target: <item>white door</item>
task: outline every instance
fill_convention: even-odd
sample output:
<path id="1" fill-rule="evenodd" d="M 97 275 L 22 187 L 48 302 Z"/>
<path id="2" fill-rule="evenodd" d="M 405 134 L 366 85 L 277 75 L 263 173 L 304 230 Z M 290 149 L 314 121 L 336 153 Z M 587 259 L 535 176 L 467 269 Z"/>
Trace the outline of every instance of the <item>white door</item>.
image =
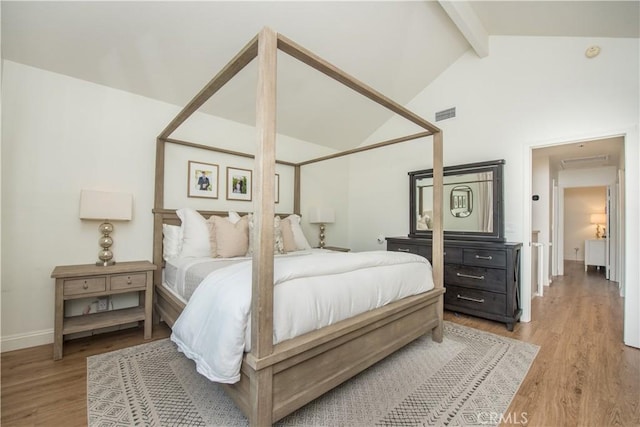
<path id="1" fill-rule="evenodd" d="M 606 237 L 606 276 L 608 280 L 617 281 L 618 247 L 618 233 L 619 233 L 617 208 L 618 204 L 617 193 L 617 185 L 611 185 L 607 187 L 606 214 L 607 212 Z"/>

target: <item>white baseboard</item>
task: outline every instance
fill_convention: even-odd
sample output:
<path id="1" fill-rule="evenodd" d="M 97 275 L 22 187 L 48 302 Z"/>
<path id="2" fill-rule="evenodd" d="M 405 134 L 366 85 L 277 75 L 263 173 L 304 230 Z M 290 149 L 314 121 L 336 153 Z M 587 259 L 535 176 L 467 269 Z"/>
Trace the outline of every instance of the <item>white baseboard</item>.
<path id="1" fill-rule="evenodd" d="M 24 334 L 18 334 L 6 336 L 3 336 L 0 341 L 0 352 L 6 352 L 26 348 L 49 344 L 53 343 L 54 332 L 52 328 L 47 330 L 37 331 Z"/>
<path id="2" fill-rule="evenodd" d="M 0 341 L 1 352 L 5 352 L 43 345 L 52 344 L 54 340 L 54 332 L 52 328 L 48 330 L 39 331 L 23 334 L 18 334 L 2 337 Z M 95 330 L 91 331 L 81 332 L 73 334 L 65 335 L 65 340 L 86 337 L 98 333 L 110 332 L 130 328 L 138 327 L 138 323 L 136 322 L 129 323 Z"/>

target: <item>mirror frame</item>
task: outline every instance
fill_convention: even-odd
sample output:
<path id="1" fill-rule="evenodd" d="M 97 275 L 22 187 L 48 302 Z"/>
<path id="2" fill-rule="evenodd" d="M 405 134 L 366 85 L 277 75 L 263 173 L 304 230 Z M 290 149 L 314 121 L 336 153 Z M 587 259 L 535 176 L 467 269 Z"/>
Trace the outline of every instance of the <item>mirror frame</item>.
<path id="1" fill-rule="evenodd" d="M 444 167 L 444 178 L 449 175 L 457 175 L 465 173 L 472 173 L 493 172 L 493 181 L 492 186 L 493 196 L 493 231 L 489 232 L 463 231 L 450 231 L 444 230 L 444 240 L 471 240 L 503 242 L 506 240 L 504 230 L 503 174 L 504 160 L 491 161 L 474 163 Z M 409 237 L 425 238 L 432 239 L 432 230 L 417 230 L 417 211 L 416 206 L 417 190 L 416 192 L 417 181 L 424 178 L 433 178 L 433 169 L 426 169 L 417 171 L 409 172 L 410 182 L 410 230 Z M 443 209 L 443 214 L 448 214 Z"/>

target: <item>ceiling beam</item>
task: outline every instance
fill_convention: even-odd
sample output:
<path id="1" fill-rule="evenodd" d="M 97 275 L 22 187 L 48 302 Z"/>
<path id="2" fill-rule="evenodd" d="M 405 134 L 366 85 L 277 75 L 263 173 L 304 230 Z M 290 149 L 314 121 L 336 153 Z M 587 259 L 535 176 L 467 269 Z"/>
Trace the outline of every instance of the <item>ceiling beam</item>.
<path id="1" fill-rule="evenodd" d="M 489 55 L 489 39 L 488 34 L 485 29 L 480 20 L 472 8 L 468 1 L 450 1 L 438 0 L 441 6 L 461 32 L 479 57 L 483 58 Z"/>

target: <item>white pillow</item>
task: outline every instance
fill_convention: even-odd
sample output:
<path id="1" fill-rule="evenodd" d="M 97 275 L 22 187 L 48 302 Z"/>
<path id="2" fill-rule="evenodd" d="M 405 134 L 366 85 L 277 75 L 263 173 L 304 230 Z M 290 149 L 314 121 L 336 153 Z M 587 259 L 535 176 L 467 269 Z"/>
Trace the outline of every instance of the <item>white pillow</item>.
<path id="1" fill-rule="evenodd" d="M 167 224 L 163 224 L 163 259 L 166 260 L 174 258 L 179 257 L 182 249 L 182 239 L 183 241 L 182 228 L 179 226 L 171 225 Z"/>
<path id="2" fill-rule="evenodd" d="M 241 220 L 241 216 L 236 212 L 234 211 L 229 211 L 228 214 L 228 219 L 232 224 L 236 224 L 237 222 Z"/>
<path id="3" fill-rule="evenodd" d="M 209 229 L 205 219 L 196 210 L 189 208 L 182 208 L 175 211 L 182 222 L 182 230 L 183 234 L 182 247 L 180 254 L 180 258 L 189 257 L 210 257 L 211 250 L 209 240 Z"/>
<path id="4" fill-rule="evenodd" d="M 293 214 L 288 217 L 290 224 L 291 222 L 291 227 L 294 239 L 298 250 L 311 249 L 311 245 L 308 242 L 306 238 L 300 225 L 300 216 L 296 215 L 297 214 Z"/>

